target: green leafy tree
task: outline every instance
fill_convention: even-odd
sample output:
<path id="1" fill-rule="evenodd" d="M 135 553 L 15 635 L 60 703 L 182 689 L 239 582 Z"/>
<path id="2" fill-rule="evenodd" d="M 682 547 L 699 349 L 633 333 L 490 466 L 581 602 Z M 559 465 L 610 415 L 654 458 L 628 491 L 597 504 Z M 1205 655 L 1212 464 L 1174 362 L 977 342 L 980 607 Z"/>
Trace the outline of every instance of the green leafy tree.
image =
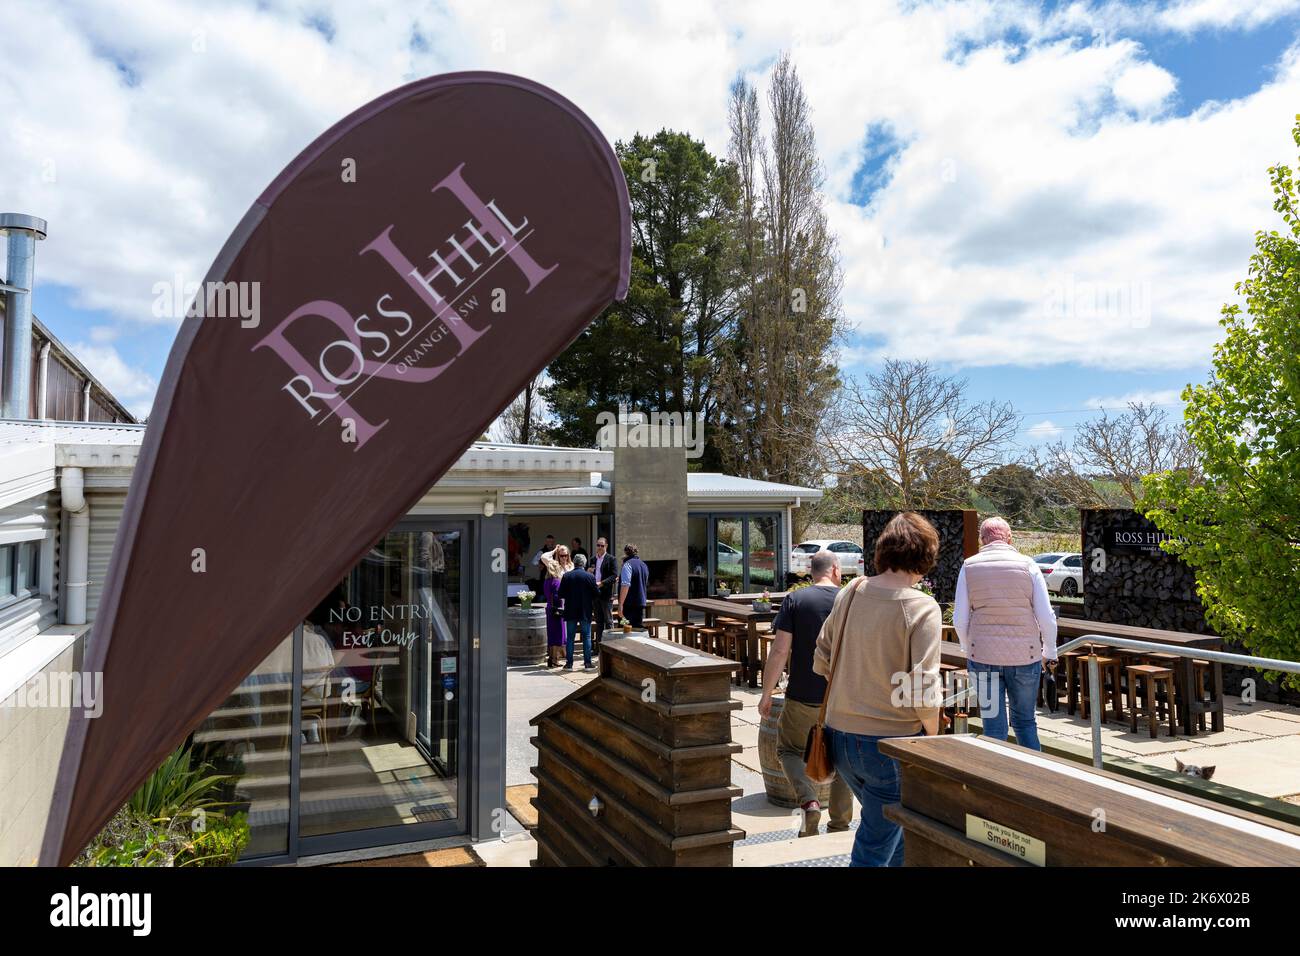
<path id="1" fill-rule="evenodd" d="M 1285 231 L 1259 231 L 1247 278 L 1235 286 L 1246 306 L 1226 305 L 1222 311 L 1223 340 L 1215 346 L 1209 383 L 1188 386 L 1183 393 L 1187 431 L 1200 456 L 1201 480 L 1189 469 L 1165 471 L 1145 478 L 1143 508 L 1160 529 L 1177 537 L 1163 546 L 1195 568 L 1199 593 L 1211 624 L 1259 655 L 1294 660 L 1300 657 L 1300 195 L 1291 167 L 1280 164 L 1269 169 L 1275 197 L 1274 206 L 1286 225 Z M 1300 148 L 1299 115 L 1292 136 Z M 1300 679 L 1288 677 L 1290 686 L 1300 686 Z"/>
<path id="2" fill-rule="evenodd" d="M 994 467 L 981 477 L 978 483 L 978 493 L 986 499 L 1000 515 L 1019 525 L 1032 523 L 1045 504 L 1045 496 L 1042 483 L 1033 469 L 1017 462 Z"/>
<path id="3" fill-rule="evenodd" d="M 548 369 L 549 383 L 541 389 L 554 420 L 547 437 L 562 444 L 590 446 L 598 435 L 597 416 L 602 412 L 617 412 L 620 402 L 635 410 L 702 415 L 710 423 L 716 406 L 714 379 L 717 347 L 734 321 L 734 279 L 729 272 L 738 189 L 733 170 L 687 134 L 664 130 L 649 138 L 639 134 L 615 147 L 629 187 L 633 235 L 630 285 L 626 301 L 612 304 Z M 717 466 L 717 456 L 706 423 L 704 467 Z"/>

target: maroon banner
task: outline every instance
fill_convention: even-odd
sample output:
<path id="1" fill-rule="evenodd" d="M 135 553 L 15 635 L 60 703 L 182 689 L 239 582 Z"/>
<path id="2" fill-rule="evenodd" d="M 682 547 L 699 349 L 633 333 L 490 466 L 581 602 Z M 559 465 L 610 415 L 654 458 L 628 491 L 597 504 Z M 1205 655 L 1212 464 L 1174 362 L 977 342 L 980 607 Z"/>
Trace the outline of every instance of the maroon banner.
<path id="1" fill-rule="evenodd" d="M 628 190 L 615 155 L 595 126 L 569 102 L 535 83 L 502 74 L 461 73 L 422 80 L 383 96 L 344 119 L 309 146 L 256 201 L 220 253 L 172 349 L 145 437 L 82 669 L 104 673 L 102 716 L 87 720 L 74 710 L 40 860 L 67 865 L 135 789 L 292 629 L 383 533 L 417 502 L 524 387 L 627 287 L 631 262 Z"/>

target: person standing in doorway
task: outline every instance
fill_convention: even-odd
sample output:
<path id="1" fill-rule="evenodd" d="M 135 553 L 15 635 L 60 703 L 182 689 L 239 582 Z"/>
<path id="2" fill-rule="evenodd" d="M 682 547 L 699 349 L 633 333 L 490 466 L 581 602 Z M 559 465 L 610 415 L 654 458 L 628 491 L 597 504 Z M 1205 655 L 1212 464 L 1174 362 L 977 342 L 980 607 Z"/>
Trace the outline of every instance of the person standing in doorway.
<path id="1" fill-rule="evenodd" d="M 599 647 L 604 632 L 610 625 L 615 583 L 618 577 L 618 571 L 615 559 L 607 550 L 607 540 L 602 537 L 595 542 L 595 555 L 591 570 L 599 590 L 599 597 L 595 609 L 595 623 L 593 639 L 593 652 L 599 655 Z"/>
<path id="2" fill-rule="evenodd" d="M 575 536 L 571 541 L 569 547 L 571 557 L 575 557 L 580 554 L 586 555 L 586 552 L 582 544 L 581 538 Z"/>
<path id="3" fill-rule="evenodd" d="M 983 736 L 1006 741 L 1008 734 L 1008 708 L 1017 743 L 1032 750 L 1041 750 L 1036 724 L 1036 702 L 1043 665 L 1056 659 L 1057 624 L 1041 568 L 1029 557 L 1013 548 L 1011 529 L 1003 517 L 989 517 L 980 524 L 980 551 L 965 560 L 955 587 L 953 623 L 963 650 L 967 653 L 967 669 L 978 693 Z"/>
<path id="4" fill-rule="evenodd" d="M 560 544 L 551 552 L 541 555 L 541 562 L 545 572 L 543 591 L 546 603 L 548 667 L 557 666 L 566 646 L 566 634 L 565 623 L 559 609 L 559 585 L 564 574 L 574 568 L 567 548 Z"/>
<path id="5" fill-rule="evenodd" d="M 647 565 L 639 558 L 637 546 L 628 543 L 624 548 L 625 557 L 620 575 L 619 602 L 619 615 L 635 628 L 641 628 L 644 620 L 644 610 L 647 600 L 649 571 Z"/>
<path id="6" fill-rule="evenodd" d="M 581 636 L 585 670 L 592 670 L 591 622 L 595 603 L 600 599 L 594 576 L 586 570 L 586 556 L 580 553 L 572 557 L 573 569 L 564 574 L 559 585 L 558 592 L 568 636 L 566 662 L 566 670 L 573 670 L 575 644 Z"/>
<path id="7" fill-rule="evenodd" d="M 813 672 L 813 661 L 818 637 L 839 593 L 841 576 L 837 554 L 824 549 L 812 556 L 810 569 L 812 584 L 790 592 L 785 598 L 773 624 L 774 638 L 763 673 L 763 688 L 758 710 L 762 717 L 770 718 L 775 690 L 788 660 L 790 674 L 778 723 L 777 754 L 787 778 L 794 789 L 803 812 L 800 837 L 817 835 L 822 809 L 817 797 L 817 786 L 806 776 L 804 753 L 809 731 L 816 723 L 826 690 L 826 680 Z M 853 809 L 852 794 L 843 778 L 837 774 L 831 783 L 829 831 L 845 831 L 850 828 Z"/>

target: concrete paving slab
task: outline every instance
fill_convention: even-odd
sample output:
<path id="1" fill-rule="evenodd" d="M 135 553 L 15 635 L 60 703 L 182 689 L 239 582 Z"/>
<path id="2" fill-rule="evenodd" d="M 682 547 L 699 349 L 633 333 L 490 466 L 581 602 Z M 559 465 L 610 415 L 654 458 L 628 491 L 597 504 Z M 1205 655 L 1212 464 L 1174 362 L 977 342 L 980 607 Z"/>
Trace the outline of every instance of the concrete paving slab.
<path id="1" fill-rule="evenodd" d="M 1288 715 L 1280 715 L 1275 712 L 1261 710 L 1257 712 L 1234 714 L 1225 714 L 1225 728 L 1232 729 L 1269 737 L 1293 735 L 1300 735 L 1300 720 L 1289 719 Z"/>
<path id="2" fill-rule="evenodd" d="M 733 762 L 738 763 L 747 769 L 760 775 L 762 774 L 762 770 L 757 746 L 745 748 L 740 754 L 732 755 Z"/>
<path id="3" fill-rule="evenodd" d="M 752 867 L 772 866 L 841 855 L 850 853 L 855 836 L 853 831 L 828 833 L 806 838 L 796 838 L 780 842 L 760 843 L 736 847 L 733 856 L 733 865 Z"/>
<path id="4" fill-rule="evenodd" d="M 743 723 L 739 726 L 733 726 L 732 731 L 732 742 L 738 743 L 747 748 L 757 747 L 759 741 L 760 729 L 757 725 Z"/>
<path id="5" fill-rule="evenodd" d="M 487 867 L 530 867 L 537 856 L 537 843 L 527 832 L 521 832 L 499 840 L 476 843 L 472 849 Z"/>

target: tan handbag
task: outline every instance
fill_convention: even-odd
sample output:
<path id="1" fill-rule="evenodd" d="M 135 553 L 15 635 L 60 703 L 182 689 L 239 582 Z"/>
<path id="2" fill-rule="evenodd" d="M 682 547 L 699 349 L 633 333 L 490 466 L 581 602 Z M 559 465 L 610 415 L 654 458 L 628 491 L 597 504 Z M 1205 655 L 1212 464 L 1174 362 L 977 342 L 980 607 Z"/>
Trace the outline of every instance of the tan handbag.
<path id="1" fill-rule="evenodd" d="M 852 586 L 853 590 L 843 616 L 838 639 L 832 644 L 826 691 L 816 724 L 810 728 L 804 751 L 805 772 L 810 781 L 818 785 L 829 783 L 836 776 L 825 724 L 826 710 L 830 698 L 836 663 L 839 658 L 852 605 L 865 578 L 860 578 Z"/>

